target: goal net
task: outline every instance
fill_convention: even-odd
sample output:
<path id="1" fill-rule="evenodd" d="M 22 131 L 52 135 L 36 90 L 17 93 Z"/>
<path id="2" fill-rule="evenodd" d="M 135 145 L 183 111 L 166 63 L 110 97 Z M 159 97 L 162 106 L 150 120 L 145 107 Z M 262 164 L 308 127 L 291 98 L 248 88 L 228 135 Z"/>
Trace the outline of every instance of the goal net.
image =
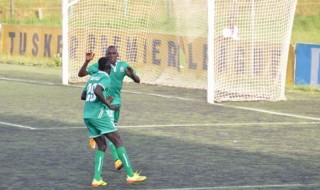
<path id="1" fill-rule="evenodd" d="M 64 40 L 63 61 L 63 84 L 84 82 L 88 78 L 78 78 L 77 73 L 85 59 L 85 52 L 92 51 L 96 54 L 94 62 L 104 55 L 107 47 L 111 45 L 117 46 L 121 60 L 125 60 L 137 71 L 142 83 L 198 89 L 208 90 L 208 94 L 213 97 L 213 100 L 230 101 L 280 100 L 285 99 L 284 91 L 285 85 L 287 60 L 296 0 L 211 0 L 187 0 L 102 0 L 98 1 L 84 0 L 69 0 L 63 2 L 63 36 Z M 209 27 L 213 27 L 214 32 L 208 33 Z M 210 54 L 213 58 L 208 60 Z M 211 34 L 213 38 L 208 38 Z M 213 79 L 208 81 L 208 77 Z M 209 88 L 210 84 L 214 88 Z"/>

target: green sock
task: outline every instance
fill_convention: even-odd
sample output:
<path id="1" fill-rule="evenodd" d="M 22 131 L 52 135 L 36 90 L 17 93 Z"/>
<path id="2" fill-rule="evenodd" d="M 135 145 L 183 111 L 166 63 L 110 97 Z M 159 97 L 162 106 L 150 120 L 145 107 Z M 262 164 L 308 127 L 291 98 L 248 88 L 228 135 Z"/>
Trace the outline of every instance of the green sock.
<path id="1" fill-rule="evenodd" d="M 118 160 L 119 158 L 116 147 L 115 146 L 109 139 L 108 141 L 108 145 L 112 156 L 114 161 Z"/>
<path id="2" fill-rule="evenodd" d="M 103 167 L 105 152 L 98 150 L 97 149 L 95 156 L 95 166 L 94 175 L 94 179 L 99 180 L 101 180 L 102 167 Z"/>
<path id="3" fill-rule="evenodd" d="M 117 152 L 120 159 L 124 165 L 126 170 L 127 175 L 131 177 L 135 174 L 134 173 L 131 166 L 130 161 L 126 152 L 126 150 L 123 146 L 118 148 L 117 147 Z"/>

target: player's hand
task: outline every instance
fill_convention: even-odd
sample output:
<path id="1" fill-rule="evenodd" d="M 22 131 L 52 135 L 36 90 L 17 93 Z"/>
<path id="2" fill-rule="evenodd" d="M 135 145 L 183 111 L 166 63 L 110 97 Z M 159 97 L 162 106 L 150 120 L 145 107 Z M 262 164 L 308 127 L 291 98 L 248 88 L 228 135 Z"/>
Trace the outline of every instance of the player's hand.
<path id="1" fill-rule="evenodd" d="M 110 105 L 109 108 L 114 111 L 117 111 L 118 109 L 118 107 L 114 105 Z"/>
<path id="2" fill-rule="evenodd" d="M 106 100 L 110 105 L 113 100 L 113 98 L 109 96 L 109 97 L 106 98 Z"/>
<path id="3" fill-rule="evenodd" d="M 87 52 L 86 55 L 86 60 L 84 61 L 89 62 L 94 58 L 95 54 L 91 51 L 89 52 Z"/>
<path id="4" fill-rule="evenodd" d="M 133 76 L 133 69 L 131 67 L 127 67 L 126 74 L 129 76 Z"/>

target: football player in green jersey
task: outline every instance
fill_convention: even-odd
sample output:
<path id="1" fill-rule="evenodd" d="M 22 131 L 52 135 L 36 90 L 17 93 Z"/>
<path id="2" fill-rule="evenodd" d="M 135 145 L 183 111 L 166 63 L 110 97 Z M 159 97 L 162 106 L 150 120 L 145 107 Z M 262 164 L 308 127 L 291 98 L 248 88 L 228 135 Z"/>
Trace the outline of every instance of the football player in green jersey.
<path id="1" fill-rule="evenodd" d="M 111 63 L 112 68 L 110 72 L 111 83 L 110 90 L 110 95 L 113 99 L 112 104 L 117 106 L 118 110 L 114 112 L 114 122 L 117 126 L 119 119 L 120 115 L 121 101 L 121 91 L 123 84 L 124 77 L 127 76 L 131 78 L 135 83 L 140 83 L 140 79 L 138 75 L 136 75 L 136 71 L 132 69 L 132 68 L 127 62 L 118 60 L 119 55 L 116 46 L 108 46 L 105 56 L 109 58 Z M 95 63 L 88 67 L 89 62 L 94 58 L 94 53 L 91 52 L 86 54 L 86 59 L 79 71 L 78 76 L 83 77 L 87 75 L 91 75 L 98 72 L 98 63 Z M 123 165 L 120 160 L 114 145 L 108 140 L 108 145 L 109 145 L 112 156 L 114 160 L 114 166 L 117 170 L 121 169 Z M 95 142 L 90 138 L 90 147 L 94 150 Z"/>
<path id="2" fill-rule="evenodd" d="M 95 164 L 94 177 L 91 185 L 94 187 L 102 186 L 106 186 L 108 184 L 101 178 L 101 172 L 104 161 L 104 157 L 107 146 L 106 142 L 105 137 L 112 142 L 115 147 L 120 159 L 124 165 L 126 170 L 127 176 L 127 183 L 131 183 L 140 182 L 146 180 L 147 176 L 142 176 L 137 172 L 133 172 L 127 153 L 116 127 L 113 121 L 113 111 L 117 111 L 118 107 L 114 105 L 111 105 L 112 98 L 109 98 L 109 90 L 111 87 L 109 74 L 111 69 L 111 65 L 108 57 L 101 57 L 98 62 L 98 71 L 90 77 L 88 81 L 85 86 L 81 95 L 81 99 L 85 101 L 83 113 L 83 119 L 86 126 L 88 130 L 89 138 L 93 138 L 96 143 L 98 147 L 96 151 L 95 158 Z"/>

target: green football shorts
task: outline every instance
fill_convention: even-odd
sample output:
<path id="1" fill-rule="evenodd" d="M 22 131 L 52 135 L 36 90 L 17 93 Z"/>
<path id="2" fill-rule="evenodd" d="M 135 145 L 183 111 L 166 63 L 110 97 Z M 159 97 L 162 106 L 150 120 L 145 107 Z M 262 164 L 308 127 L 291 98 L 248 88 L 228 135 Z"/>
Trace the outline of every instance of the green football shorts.
<path id="1" fill-rule="evenodd" d="M 117 131 L 117 129 L 112 120 L 107 116 L 106 116 L 99 119 L 97 118 L 85 118 L 83 119 L 86 126 L 88 130 L 88 134 L 89 138 L 93 138 L 109 133 L 116 131 Z"/>

